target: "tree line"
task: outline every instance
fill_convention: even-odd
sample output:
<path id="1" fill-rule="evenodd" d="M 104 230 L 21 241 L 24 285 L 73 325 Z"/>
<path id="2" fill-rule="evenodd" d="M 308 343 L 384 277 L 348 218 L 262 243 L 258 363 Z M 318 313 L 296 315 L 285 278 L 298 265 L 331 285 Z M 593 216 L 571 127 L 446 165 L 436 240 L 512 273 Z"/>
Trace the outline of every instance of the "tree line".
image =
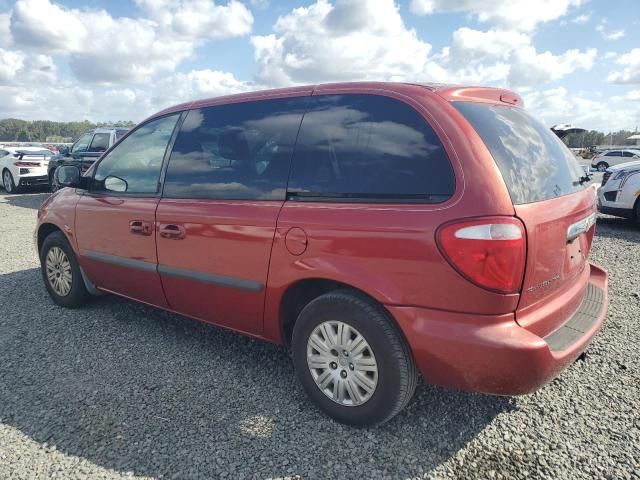
<path id="1" fill-rule="evenodd" d="M 86 120 L 81 122 L 58 122 L 43 120 L 29 121 L 14 119 L 1 119 L 0 124 L 0 141 L 41 142 L 66 142 L 74 140 L 88 130 L 99 127 L 111 126 L 129 128 L 135 126 L 135 122 L 127 121 L 92 123 Z M 592 145 L 622 145 L 634 143 L 625 140 L 635 132 L 628 130 L 622 130 L 615 132 L 604 133 L 596 130 L 591 130 L 569 135 L 564 139 L 568 146 L 573 148 L 588 147 Z"/>
<path id="2" fill-rule="evenodd" d="M 135 122 L 127 121 L 107 122 L 93 123 L 86 120 L 79 122 L 57 122 L 44 120 L 28 121 L 16 119 L 2 119 L 0 122 L 0 141 L 11 142 L 9 141 L 30 142 L 68 142 L 77 138 L 83 133 L 94 128 L 110 126 L 129 128 L 135 126 Z"/>
<path id="3" fill-rule="evenodd" d="M 620 130 L 616 132 L 611 132 L 605 133 L 593 130 L 567 135 L 564 140 L 567 145 L 571 148 L 577 148 L 588 147 L 594 145 L 625 145 L 632 144 L 635 142 L 626 140 L 628 137 L 637 133 L 629 130 Z"/>

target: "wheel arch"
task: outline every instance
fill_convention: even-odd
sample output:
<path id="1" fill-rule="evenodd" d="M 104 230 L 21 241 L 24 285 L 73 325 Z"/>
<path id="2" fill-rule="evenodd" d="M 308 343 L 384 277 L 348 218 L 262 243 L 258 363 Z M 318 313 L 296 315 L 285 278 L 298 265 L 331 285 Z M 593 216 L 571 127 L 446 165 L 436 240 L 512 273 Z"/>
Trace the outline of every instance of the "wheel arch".
<path id="1" fill-rule="evenodd" d="M 391 313 L 387 310 L 382 302 L 366 291 L 351 284 L 332 279 L 317 277 L 300 279 L 287 286 L 280 298 L 277 318 L 278 320 L 282 343 L 287 346 L 290 346 L 294 326 L 300 313 L 306 305 L 316 298 L 322 295 L 333 291 L 342 290 L 348 290 L 359 296 L 364 298 L 380 306 L 391 320 L 403 337 L 405 336 L 402 330 Z"/>
<path id="2" fill-rule="evenodd" d="M 43 243 L 46 237 L 55 232 L 58 231 L 62 232 L 62 230 L 56 225 L 52 223 L 44 223 L 39 226 L 37 233 L 37 245 L 38 253 L 40 253 Z"/>

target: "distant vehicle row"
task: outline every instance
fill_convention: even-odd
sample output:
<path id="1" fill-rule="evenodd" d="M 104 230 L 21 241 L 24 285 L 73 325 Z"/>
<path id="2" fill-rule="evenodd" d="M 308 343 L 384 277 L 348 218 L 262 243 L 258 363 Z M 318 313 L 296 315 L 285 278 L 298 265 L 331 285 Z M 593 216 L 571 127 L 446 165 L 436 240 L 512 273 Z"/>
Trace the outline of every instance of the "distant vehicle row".
<path id="1" fill-rule="evenodd" d="M 52 192 L 58 189 L 54 173 L 59 166 L 66 165 L 76 165 L 83 173 L 105 152 L 130 130 L 122 128 L 98 128 L 85 133 L 68 149 L 63 149 L 57 154 L 42 146 L 14 147 L 7 146 L 0 147 L 0 170 L 2 177 L 2 185 L 7 193 L 17 193 L 27 187 L 40 187 L 50 185 Z"/>
<path id="2" fill-rule="evenodd" d="M 592 158 L 591 167 L 601 172 L 605 172 L 610 166 L 614 166 L 633 161 L 640 160 L 640 147 L 637 149 L 630 148 L 626 149 L 618 149 L 610 150 L 599 153 Z"/>

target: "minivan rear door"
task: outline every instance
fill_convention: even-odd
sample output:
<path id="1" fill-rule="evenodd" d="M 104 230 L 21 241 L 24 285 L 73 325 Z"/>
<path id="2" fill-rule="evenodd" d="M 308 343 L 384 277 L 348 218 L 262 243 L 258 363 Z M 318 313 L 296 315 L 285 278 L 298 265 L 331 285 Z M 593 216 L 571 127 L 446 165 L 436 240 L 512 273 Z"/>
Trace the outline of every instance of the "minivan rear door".
<path id="1" fill-rule="evenodd" d="M 527 233 L 527 263 L 518 310 L 521 311 L 541 302 L 549 301 L 561 293 L 571 289 L 580 290 L 586 287 L 585 269 L 594 231 L 596 205 L 594 190 L 572 153 L 551 131 L 520 107 L 463 102 L 455 102 L 455 106 L 473 126 L 491 153 L 502 175 L 511 196 L 516 214 L 524 223 Z M 582 296 L 577 292 L 576 301 Z M 578 307 L 570 304 L 567 308 Z"/>

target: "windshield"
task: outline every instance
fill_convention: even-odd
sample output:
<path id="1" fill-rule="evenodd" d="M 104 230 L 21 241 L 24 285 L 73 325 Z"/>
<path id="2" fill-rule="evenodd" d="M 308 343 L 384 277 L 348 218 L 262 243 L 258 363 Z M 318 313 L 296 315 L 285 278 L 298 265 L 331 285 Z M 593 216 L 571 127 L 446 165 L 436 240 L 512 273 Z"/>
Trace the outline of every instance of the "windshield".
<path id="1" fill-rule="evenodd" d="M 521 108 L 500 105 L 460 102 L 453 102 L 455 106 L 471 124 L 487 146 L 503 177 L 514 204 L 524 204 L 550 199 L 584 190 L 587 182 L 581 181 L 584 173 L 575 157 L 562 141 L 546 127 Z"/>

